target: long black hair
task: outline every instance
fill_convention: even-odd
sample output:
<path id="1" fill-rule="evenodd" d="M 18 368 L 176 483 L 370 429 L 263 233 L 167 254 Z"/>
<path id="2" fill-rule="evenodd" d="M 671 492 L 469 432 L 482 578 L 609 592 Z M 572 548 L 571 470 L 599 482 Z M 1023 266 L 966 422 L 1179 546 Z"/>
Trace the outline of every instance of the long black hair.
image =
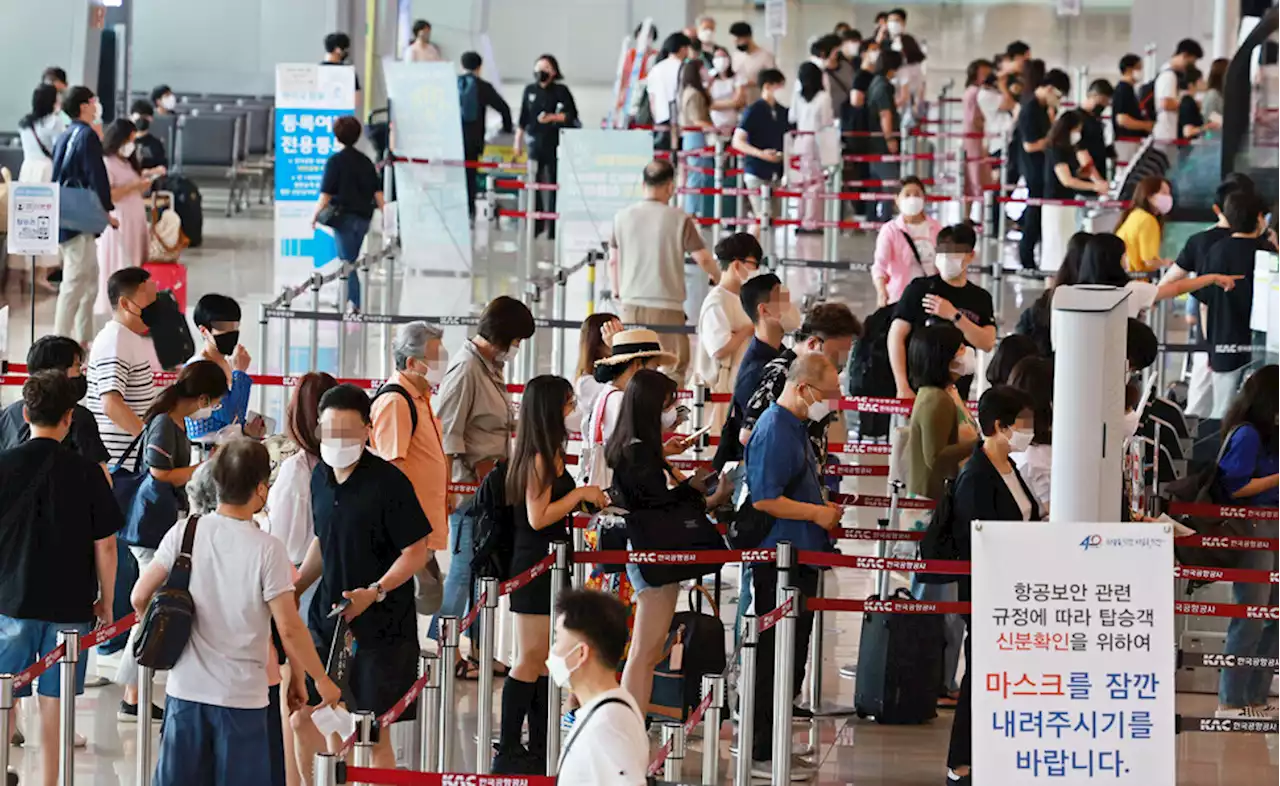
<path id="1" fill-rule="evenodd" d="M 1108 233 L 1100 233 L 1093 236 L 1086 244 L 1081 259 L 1077 283 L 1081 284 L 1125 287 L 1129 282 L 1129 278 L 1122 263 L 1126 250 L 1126 243 L 1116 235 Z"/>
<path id="2" fill-rule="evenodd" d="M 1272 364 L 1263 367 L 1248 378 L 1232 402 L 1222 423 L 1222 433 L 1224 440 L 1237 425 L 1250 424 L 1258 431 L 1264 448 L 1273 452 L 1277 445 L 1277 418 L 1280 395 L 1280 366 Z"/>
<path id="3" fill-rule="evenodd" d="M 815 64 L 811 62 L 805 62 L 800 66 L 797 77 L 800 88 L 800 94 L 807 101 L 812 101 L 816 95 L 823 90 L 823 77 L 822 70 Z"/>
<path id="4" fill-rule="evenodd" d="M 557 463 L 565 454 L 568 433 L 565 423 L 565 408 L 573 398 L 573 387 L 567 379 L 553 375 L 539 375 L 528 382 L 522 397 L 515 444 L 507 471 L 505 492 L 510 503 L 517 505 L 524 501 L 528 485 L 532 480 L 540 489 L 549 486 L 554 479 Z M 548 475 L 544 476 L 538 469 L 538 458 Z"/>
<path id="5" fill-rule="evenodd" d="M 19 120 L 19 128 L 32 128 L 36 122 L 54 113 L 56 109 L 58 90 L 50 84 L 41 83 L 33 91 L 31 101 L 31 112 Z"/>
<path id="6" fill-rule="evenodd" d="M 605 455 L 608 465 L 615 469 L 619 466 L 627 449 L 638 441 L 639 450 L 651 452 L 657 460 L 663 461 L 662 412 L 675 402 L 677 386 L 671 378 L 656 370 L 642 369 L 637 371 L 627 385 L 616 425 L 606 445 Z"/>
<path id="7" fill-rule="evenodd" d="M 124 118 L 117 118 L 104 129 L 103 136 L 103 151 L 106 156 L 119 155 L 122 148 L 136 132 L 137 128 L 133 122 Z M 120 156 L 133 167 L 136 172 L 141 172 L 141 167 L 135 154 L 128 157 Z"/>
<path id="8" fill-rule="evenodd" d="M 173 384 L 161 391 L 144 415 L 143 422 L 148 424 L 154 417 L 171 413 L 182 399 L 196 399 L 206 395 L 211 401 L 226 396 L 229 390 L 226 375 L 222 368 L 212 361 L 200 360 L 188 364 L 182 368 Z"/>

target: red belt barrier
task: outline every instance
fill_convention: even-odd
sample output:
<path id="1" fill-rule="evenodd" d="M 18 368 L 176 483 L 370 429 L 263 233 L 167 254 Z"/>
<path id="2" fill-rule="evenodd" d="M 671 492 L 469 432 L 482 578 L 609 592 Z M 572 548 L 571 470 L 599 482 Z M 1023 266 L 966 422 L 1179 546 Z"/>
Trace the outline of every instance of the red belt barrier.
<path id="1" fill-rule="evenodd" d="M 400 718 L 417 699 L 427 682 L 427 675 L 425 674 L 417 679 L 406 693 L 388 710 L 376 719 L 380 729 L 387 729 Z"/>
<path id="2" fill-rule="evenodd" d="M 527 211 L 500 209 L 498 212 L 499 216 L 525 219 L 542 220 L 559 220 L 560 216 L 557 212 L 541 211 Z"/>
<path id="3" fill-rule="evenodd" d="M 13 687 L 15 691 L 30 684 L 65 656 L 66 652 L 65 645 L 60 644 L 35 663 L 14 676 Z M 136 624 L 136 611 L 131 613 L 110 625 L 96 629 L 80 638 L 80 649 L 82 653 L 95 646 L 124 632 Z"/>
<path id="4" fill-rule="evenodd" d="M 15 676 L 13 686 L 15 691 L 26 686 L 32 682 L 64 657 L 66 650 L 65 645 L 60 644 L 45 655 L 38 661 Z"/>
<path id="5" fill-rule="evenodd" d="M 389 786 L 455 786 L 463 784 L 467 786 L 556 786 L 557 780 L 556 776 L 526 775 L 480 775 L 469 773 L 428 773 L 394 769 L 388 769 L 348 766 L 345 771 L 347 783 L 385 784 Z"/>
<path id="6" fill-rule="evenodd" d="M 676 551 L 612 550 L 577 552 L 572 556 L 572 561 L 581 564 L 717 564 L 748 562 L 772 562 L 777 558 L 774 549 L 750 549 L 744 550 L 724 549 L 722 550 L 700 550 Z"/>
<path id="7" fill-rule="evenodd" d="M 1174 539 L 1180 545 L 1210 548 L 1251 550 L 1264 550 L 1275 551 L 1280 550 L 1280 541 L 1274 538 L 1252 538 L 1228 536 L 1190 535 Z"/>
<path id="8" fill-rule="evenodd" d="M 252 382 L 259 385 L 294 387 L 301 381 L 301 376 L 295 375 L 286 376 L 257 374 L 249 376 Z M 22 386 L 28 378 L 25 365 L 12 364 L 8 367 L 15 374 L 0 375 L 0 386 Z M 364 389 L 375 390 L 381 386 L 383 381 L 374 379 L 352 378 L 338 378 L 337 383 L 342 384 L 351 384 Z M 170 385 L 176 380 L 177 374 L 172 372 L 154 372 L 153 381 L 159 385 Z"/>
<path id="9" fill-rule="evenodd" d="M 117 636 L 134 626 L 137 622 L 136 611 L 131 613 L 107 626 L 99 627 L 80 639 L 80 646 L 82 651 L 89 649 Z"/>
<path id="10" fill-rule="evenodd" d="M 933 160 L 938 157 L 930 152 L 923 154 L 849 154 L 842 156 L 842 160 L 849 162 L 895 162 L 916 161 Z"/>
<path id="11" fill-rule="evenodd" d="M 683 725 L 683 730 L 687 738 L 701 721 L 713 698 L 713 694 L 708 692 L 701 701 L 689 714 Z M 648 770 L 650 776 L 655 777 L 660 774 L 664 764 L 671 752 L 672 743 L 668 742 L 659 750 L 650 763 Z"/>
<path id="12" fill-rule="evenodd" d="M 962 601 L 946 602 L 896 600 L 821 598 L 808 598 L 806 602 L 806 609 L 814 611 L 852 612 L 869 611 L 888 613 L 919 614 L 937 614 L 946 613 L 971 614 L 971 603 Z M 1280 619 L 1280 606 L 1215 603 L 1196 603 L 1179 601 L 1174 603 L 1174 612 L 1179 615 L 1272 620 Z"/>
<path id="13" fill-rule="evenodd" d="M 527 167 L 523 164 L 500 162 L 438 159 L 434 160 L 425 158 L 393 156 L 389 159 L 396 163 L 423 164 L 430 164 L 488 170 L 497 169 L 506 169 L 512 171 L 524 171 Z"/>
<path id="14" fill-rule="evenodd" d="M 901 185 L 901 180 L 883 179 L 866 179 L 864 180 L 848 180 L 842 181 L 842 185 L 852 188 L 896 187 Z M 922 184 L 926 186 L 931 186 L 935 185 L 940 181 L 931 178 L 921 180 Z"/>
<path id="15" fill-rule="evenodd" d="M 1232 618 L 1276 620 L 1280 619 L 1280 606 L 1274 606 L 1226 603 L 1203 603 L 1180 601 L 1175 601 L 1175 613 L 1182 615 L 1223 617 Z"/>
<path id="16" fill-rule="evenodd" d="M 698 224 L 702 226 L 712 226 L 716 225 L 727 226 L 752 226 L 760 224 L 760 219 L 749 217 L 726 218 L 704 217 L 700 216 L 695 219 Z"/>
<path id="17" fill-rule="evenodd" d="M 899 530 L 855 528 L 846 528 L 833 530 L 833 534 L 839 539 L 886 541 L 921 541 L 924 536 L 924 531 L 920 530 L 905 531 Z"/>
<path id="18" fill-rule="evenodd" d="M 712 187 L 682 187 L 677 189 L 677 194 L 712 196 L 721 194 L 731 196 L 755 196 L 760 194 L 759 189 L 754 189 L 735 187 L 716 188 Z"/>
<path id="19" fill-rule="evenodd" d="M 909 560 L 857 555 L 847 555 L 831 552 L 800 551 L 798 556 L 799 564 L 872 570 L 893 570 L 907 572 L 924 572 L 948 575 L 970 575 L 970 562 L 961 560 Z"/>
<path id="20" fill-rule="evenodd" d="M 772 222 L 774 226 L 793 226 L 819 229 L 826 228 L 832 228 L 854 230 L 877 230 L 884 226 L 883 222 L 849 220 L 820 220 L 808 221 L 801 219 L 777 219 Z"/>
<path id="21" fill-rule="evenodd" d="M 447 486 L 447 493 L 464 494 L 474 494 L 478 489 L 479 483 L 468 483 L 450 482 Z"/>
<path id="22" fill-rule="evenodd" d="M 839 400 L 838 405 L 839 410 L 869 413 L 910 415 L 913 404 L 913 399 L 904 399 L 877 397 L 847 397 Z"/>
<path id="23" fill-rule="evenodd" d="M 548 570 L 553 564 L 555 559 L 554 555 L 549 555 L 517 576 L 501 583 L 499 587 L 499 596 L 506 595 L 529 584 Z"/>
<path id="24" fill-rule="evenodd" d="M 792 600 L 788 600 L 758 618 L 758 633 L 763 633 L 776 625 L 791 609 L 793 604 Z"/>
<path id="25" fill-rule="evenodd" d="M 824 468 L 826 476 L 886 477 L 890 474 L 888 465 L 876 466 L 842 465 L 828 465 Z"/>
<path id="26" fill-rule="evenodd" d="M 1027 198 L 997 197 L 997 203 L 1014 203 L 1025 204 L 1029 206 L 1062 206 L 1114 208 L 1124 209 L 1130 206 L 1130 202 L 1122 200 L 1094 200 L 1072 199 Z"/>
<path id="27" fill-rule="evenodd" d="M 1197 517 L 1243 519 L 1275 520 L 1280 518 L 1280 509 L 1274 508 L 1235 506 L 1227 506 L 1205 503 L 1174 502 L 1169 505 L 1168 511 L 1169 515 L 1185 515 Z M 1267 539 L 1272 542 L 1271 549 L 1275 549 L 1274 539 Z"/>
<path id="28" fill-rule="evenodd" d="M 850 507 L 869 507 L 886 509 L 891 507 L 891 498 L 886 496 L 858 494 L 846 494 L 839 493 L 831 495 L 831 501 Z M 936 501 L 929 499 L 899 497 L 898 504 L 899 509 L 930 510 L 936 507 Z M 901 538 L 885 538 L 889 539 L 903 539 Z"/>
<path id="29" fill-rule="evenodd" d="M 1225 581 L 1247 583 L 1266 583 L 1275 584 L 1280 583 L 1280 572 L 1255 569 L 1233 568 L 1215 568 L 1198 566 L 1174 565 L 1175 577 L 1192 580 Z"/>
<path id="30" fill-rule="evenodd" d="M 552 191 L 559 190 L 559 185 L 551 183 L 529 183 L 519 180 L 498 180 L 493 183 L 494 189 L 503 190 L 523 190 Z"/>
<path id="31" fill-rule="evenodd" d="M 461 619 L 459 626 L 459 634 L 466 632 L 474 623 L 478 616 L 480 610 L 486 602 L 487 598 L 485 592 L 481 594 L 472 605 L 466 616 Z M 546 560 L 552 559 L 550 555 Z"/>

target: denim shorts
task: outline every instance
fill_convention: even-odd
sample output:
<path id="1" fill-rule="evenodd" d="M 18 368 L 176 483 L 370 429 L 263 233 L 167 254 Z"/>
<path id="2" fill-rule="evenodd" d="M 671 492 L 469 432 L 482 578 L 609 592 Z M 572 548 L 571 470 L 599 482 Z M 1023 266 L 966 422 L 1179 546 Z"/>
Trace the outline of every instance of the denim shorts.
<path id="1" fill-rule="evenodd" d="M 628 579 L 632 585 L 634 592 L 638 594 L 655 586 L 645 581 L 640 569 L 640 565 L 630 563 L 625 566 Z"/>
<path id="2" fill-rule="evenodd" d="M 0 673 L 18 674 L 58 646 L 58 632 L 64 630 L 76 630 L 83 637 L 92 630 L 92 623 L 61 623 L 16 618 L 0 615 Z M 44 672 L 38 679 L 38 695 L 49 697 L 61 697 L 60 678 L 62 665 L 60 661 Z M 87 663 L 87 653 L 82 652 L 76 665 L 76 695 L 83 693 Z M 15 697 L 31 696 L 31 686 L 28 684 L 14 691 Z"/>

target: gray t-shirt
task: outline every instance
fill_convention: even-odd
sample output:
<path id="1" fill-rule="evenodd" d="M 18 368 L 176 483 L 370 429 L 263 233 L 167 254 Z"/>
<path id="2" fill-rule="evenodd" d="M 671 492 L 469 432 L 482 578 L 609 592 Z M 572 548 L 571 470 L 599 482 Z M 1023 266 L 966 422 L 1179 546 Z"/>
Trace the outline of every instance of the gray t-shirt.
<path id="1" fill-rule="evenodd" d="M 184 428 L 179 426 L 167 415 L 161 415 L 152 419 L 146 428 L 145 443 L 143 455 L 146 467 L 162 470 L 170 470 L 189 466 L 191 462 L 191 444 Z"/>
<path id="2" fill-rule="evenodd" d="M 891 112 L 891 129 L 894 133 L 900 130 L 900 117 L 895 100 L 895 87 L 882 75 L 877 75 L 870 86 L 867 98 L 868 122 L 871 131 L 878 133 L 882 131 L 880 111 L 887 110 Z M 871 137 L 871 148 L 872 152 L 883 154 L 889 152 L 886 138 L 882 136 Z"/>
<path id="3" fill-rule="evenodd" d="M 620 210 L 615 216 L 611 246 L 618 250 L 620 299 L 624 305 L 682 311 L 686 293 L 684 259 L 686 254 L 702 250 L 705 245 L 692 218 L 680 208 L 650 199 L 646 199 Z"/>

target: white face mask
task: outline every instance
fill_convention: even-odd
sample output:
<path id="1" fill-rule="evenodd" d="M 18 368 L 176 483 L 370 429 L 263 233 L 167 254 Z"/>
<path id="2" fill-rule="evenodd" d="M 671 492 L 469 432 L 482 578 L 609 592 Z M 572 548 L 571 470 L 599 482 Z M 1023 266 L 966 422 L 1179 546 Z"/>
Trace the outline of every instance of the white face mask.
<path id="1" fill-rule="evenodd" d="M 103 105 L 99 102 L 95 102 L 94 117 L 93 124 L 101 124 L 103 117 Z"/>
<path id="2" fill-rule="evenodd" d="M 177 101 L 176 96 L 167 93 L 159 102 L 161 107 L 167 111 L 172 111 L 176 106 Z"/>
<path id="3" fill-rule="evenodd" d="M 841 51 L 846 58 L 851 60 L 857 57 L 859 53 L 859 43 L 852 41 L 842 43 Z"/>
<path id="4" fill-rule="evenodd" d="M 704 44 L 710 43 L 714 39 L 715 31 L 709 28 L 700 28 L 697 32 L 697 36 L 700 42 Z"/>
<path id="5" fill-rule="evenodd" d="M 579 433 L 582 429 L 582 413 L 576 409 L 565 416 L 565 426 L 568 433 Z"/>
<path id="6" fill-rule="evenodd" d="M 214 410 L 214 406 L 207 406 L 199 409 L 190 415 L 189 419 L 196 421 L 204 420 L 212 416 Z"/>
<path id="7" fill-rule="evenodd" d="M 935 258 L 935 265 L 940 276 L 945 280 L 950 281 L 958 279 L 965 270 L 965 260 L 966 254 L 958 253 L 938 253 Z"/>
<path id="8" fill-rule="evenodd" d="M 825 399 L 819 399 L 819 400 L 808 403 L 806 418 L 810 421 L 815 422 L 820 422 L 828 416 L 831 412 L 831 403 Z"/>
<path id="9" fill-rule="evenodd" d="M 730 59 L 726 57 L 716 57 L 713 61 L 713 67 L 717 74 L 724 74 L 730 67 Z"/>
<path id="10" fill-rule="evenodd" d="M 573 671 L 567 664 L 567 657 L 583 645 L 579 643 L 564 655 L 559 655 L 554 652 L 549 653 L 546 663 L 550 678 L 561 688 L 568 688 Z"/>
<path id="11" fill-rule="evenodd" d="M 349 443 L 336 440 L 322 440 L 320 448 L 321 460 L 333 469 L 345 469 L 355 464 L 362 456 L 364 449 L 363 443 Z"/>
<path id="12" fill-rule="evenodd" d="M 122 157 L 126 159 L 132 157 L 133 153 L 135 152 L 136 146 L 134 142 L 127 142 L 120 147 L 119 152 Z"/>
<path id="13" fill-rule="evenodd" d="M 868 65 L 875 67 L 874 66 L 878 63 L 880 55 L 879 50 L 873 50 L 867 55 Z"/>
<path id="14" fill-rule="evenodd" d="M 896 20 L 889 20 L 886 25 L 889 35 L 896 37 L 901 35 L 904 30 L 904 23 Z"/>
<path id="15" fill-rule="evenodd" d="M 1143 84 L 1143 73 L 1141 70 L 1133 71 L 1133 75 L 1135 84 Z"/>
<path id="16" fill-rule="evenodd" d="M 1173 205 L 1173 199 L 1170 194 L 1160 193 L 1151 198 L 1151 205 L 1158 214 L 1167 214 L 1171 209 Z"/>
<path id="17" fill-rule="evenodd" d="M 662 430 L 665 433 L 673 429 L 678 418 L 678 414 L 675 408 L 662 411 L 661 422 Z"/>
<path id="18" fill-rule="evenodd" d="M 972 346 L 964 345 L 960 353 L 953 359 L 949 369 L 952 374 L 958 378 L 961 378 L 973 375 L 976 370 L 976 353 Z"/>
<path id="19" fill-rule="evenodd" d="M 922 197 L 914 196 L 900 197 L 898 203 L 899 209 L 904 216 L 913 217 L 921 214 L 924 210 L 925 202 Z"/>
<path id="20" fill-rule="evenodd" d="M 1073 147 L 1079 145 L 1082 139 L 1082 132 L 1078 131 L 1072 131 L 1070 134 L 1070 143 Z"/>
<path id="21" fill-rule="evenodd" d="M 1013 429 L 1008 440 L 1011 453 L 1020 453 L 1025 452 L 1032 442 L 1034 434 L 1033 430 Z"/>

